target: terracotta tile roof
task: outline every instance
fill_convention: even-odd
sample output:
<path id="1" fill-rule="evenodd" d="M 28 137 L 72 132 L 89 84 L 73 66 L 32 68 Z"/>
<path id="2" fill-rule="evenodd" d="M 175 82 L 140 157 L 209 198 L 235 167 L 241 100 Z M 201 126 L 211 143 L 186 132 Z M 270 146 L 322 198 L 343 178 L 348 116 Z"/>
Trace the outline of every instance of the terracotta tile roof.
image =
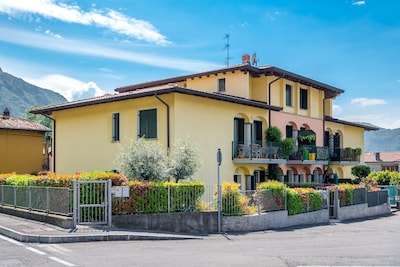
<path id="1" fill-rule="evenodd" d="M 207 98 L 250 106 L 264 108 L 270 108 L 271 110 L 280 111 L 282 108 L 274 106 L 270 106 L 265 102 L 252 100 L 245 98 L 219 93 L 213 93 L 190 89 L 177 86 L 174 84 L 168 84 L 170 85 L 155 86 L 148 88 L 113 94 L 108 94 L 101 96 L 92 98 L 69 102 L 36 108 L 30 111 L 34 114 L 50 114 L 55 111 L 100 104 L 137 98 L 149 96 L 160 95 L 172 93 L 176 93 L 192 95 L 194 96 Z"/>
<path id="2" fill-rule="evenodd" d="M 400 153 L 399 151 L 395 152 L 368 152 L 364 154 L 364 161 L 369 163 L 386 162 L 400 162 Z M 377 153 L 379 153 L 378 157 L 377 154 Z M 377 160 L 377 158 L 379 159 L 381 160 Z"/>
<path id="3" fill-rule="evenodd" d="M 353 126 L 362 128 L 365 130 L 370 131 L 374 130 L 378 130 L 380 129 L 379 127 L 368 124 L 352 122 L 345 121 L 340 119 L 334 118 L 327 116 L 325 116 L 325 120 L 327 121 L 339 123 L 341 124 Z"/>
<path id="4" fill-rule="evenodd" d="M 163 84 L 172 83 L 182 82 L 188 79 L 192 78 L 212 75 L 221 73 L 232 72 L 238 70 L 244 72 L 248 72 L 255 77 L 257 77 L 261 75 L 282 77 L 286 79 L 306 85 L 309 85 L 314 87 L 325 92 L 327 98 L 335 97 L 339 95 L 345 91 L 343 90 L 317 81 L 282 69 L 271 65 L 261 66 L 253 66 L 249 64 L 238 64 L 218 69 L 202 72 L 179 76 L 136 84 L 125 86 L 115 89 L 115 91 L 120 92 L 125 92 L 144 88 Z"/>
<path id="5" fill-rule="evenodd" d="M 15 130 L 25 130 L 32 131 L 47 132 L 52 130 L 36 122 L 24 119 L 10 116 L 5 116 L 1 114 L 0 117 L 0 129 Z"/>

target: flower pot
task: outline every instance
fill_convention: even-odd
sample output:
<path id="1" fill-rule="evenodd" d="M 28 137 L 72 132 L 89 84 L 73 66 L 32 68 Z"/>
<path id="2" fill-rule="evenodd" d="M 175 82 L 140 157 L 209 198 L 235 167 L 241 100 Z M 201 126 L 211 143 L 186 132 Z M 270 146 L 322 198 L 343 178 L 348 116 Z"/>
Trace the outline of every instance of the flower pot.
<path id="1" fill-rule="evenodd" d="M 304 150 L 303 153 L 303 159 L 305 160 L 309 160 L 309 151 L 308 150 Z"/>
<path id="2" fill-rule="evenodd" d="M 316 153 L 309 153 L 309 160 L 315 160 L 316 158 Z"/>

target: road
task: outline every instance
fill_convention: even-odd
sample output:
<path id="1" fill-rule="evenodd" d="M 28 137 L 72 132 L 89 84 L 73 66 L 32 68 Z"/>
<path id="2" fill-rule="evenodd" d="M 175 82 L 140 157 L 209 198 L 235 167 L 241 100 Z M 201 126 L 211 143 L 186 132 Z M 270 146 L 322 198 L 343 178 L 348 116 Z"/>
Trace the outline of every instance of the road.
<path id="1" fill-rule="evenodd" d="M 210 235 L 201 240 L 163 241 L 132 241 L 50 244 L 22 243 L 0 236 L 0 266 L 275 266 L 389 266 L 400 266 L 400 212 L 395 212 L 392 216 L 342 223 L 334 223 L 309 227 L 238 234 L 218 235 Z"/>

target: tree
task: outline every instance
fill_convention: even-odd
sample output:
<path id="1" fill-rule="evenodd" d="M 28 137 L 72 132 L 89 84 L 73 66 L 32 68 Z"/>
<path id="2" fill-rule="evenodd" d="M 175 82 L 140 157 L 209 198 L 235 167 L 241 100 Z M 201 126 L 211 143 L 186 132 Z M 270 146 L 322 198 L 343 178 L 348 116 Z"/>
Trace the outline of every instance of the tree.
<path id="1" fill-rule="evenodd" d="M 362 179 L 367 177 L 371 172 L 370 167 L 369 167 L 365 165 L 357 165 L 351 168 L 351 174 L 357 177 L 359 179 L 357 180 L 362 180 Z"/>
<path id="2" fill-rule="evenodd" d="M 177 141 L 174 146 L 174 149 L 170 155 L 169 160 L 170 173 L 172 177 L 174 177 L 177 182 L 184 179 L 190 178 L 201 166 L 199 150 L 189 138 Z"/>
<path id="3" fill-rule="evenodd" d="M 140 180 L 153 181 L 166 179 L 169 174 L 167 167 L 167 159 L 165 151 L 159 142 L 147 141 L 143 137 L 136 140 L 132 140 L 128 146 L 122 149 L 115 159 L 120 168 L 121 172 L 130 180 L 136 179 Z"/>

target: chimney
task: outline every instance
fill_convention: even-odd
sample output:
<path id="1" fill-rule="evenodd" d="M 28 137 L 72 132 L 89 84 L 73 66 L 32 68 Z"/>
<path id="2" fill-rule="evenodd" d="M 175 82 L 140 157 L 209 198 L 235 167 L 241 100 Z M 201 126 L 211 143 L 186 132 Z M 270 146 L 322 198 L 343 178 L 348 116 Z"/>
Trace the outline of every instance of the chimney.
<path id="1" fill-rule="evenodd" d="M 248 54 L 243 54 L 242 57 L 242 63 L 245 64 L 250 64 L 250 55 Z"/>
<path id="2" fill-rule="evenodd" d="M 9 119 L 10 113 L 8 108 L 6 107 L 3 112 L 3 116 L 2 117 L 4 120 Z"/>
<path id="3" fill-rule="evenodd" d="M 380 152 L 376 152 L 375 155 L 376 162 L 377 161 L 381 161 L 380 154 Z"/>

